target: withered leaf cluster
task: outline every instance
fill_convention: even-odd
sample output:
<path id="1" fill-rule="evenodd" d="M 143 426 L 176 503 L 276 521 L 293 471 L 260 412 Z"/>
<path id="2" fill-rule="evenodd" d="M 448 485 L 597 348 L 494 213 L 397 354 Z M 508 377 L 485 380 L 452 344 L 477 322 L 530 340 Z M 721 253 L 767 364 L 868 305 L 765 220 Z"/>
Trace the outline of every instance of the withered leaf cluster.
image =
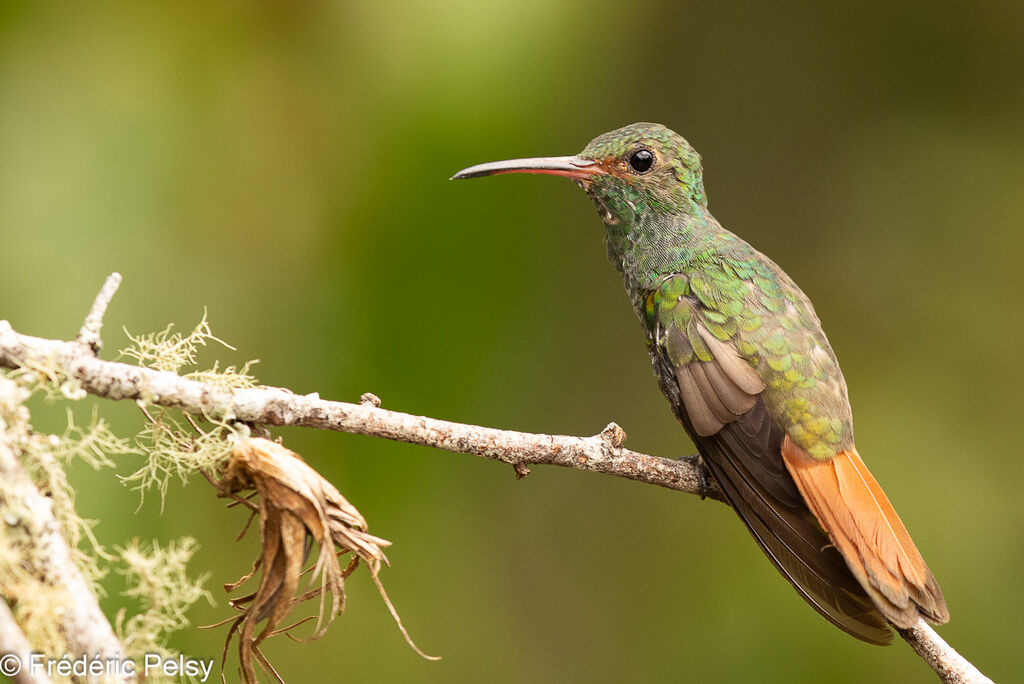
<path id="1" fill-rule="evenodd" d="M 364 517 L 338 490 L 295 453 L 277 443 L 261 438 L 249 438 L 236 445 L 217 485 L 219 494 L 249 506 L 258 517 L 261 550 L 250 572 L 224 588 L 229 594 L 249 580 L 262 568 L 256 592 L 229 601 L 242 614 L 228 622 L 232 623 L 225 645 L 224 657 L 235 634 L 239 636 L 239 654 L 244 680 L 250 684 L 256 681 L 255 664 L 259 665 L 279 682 L 284 682 L 260 651 L 260 644 L 268 637 L 288 631 L 312 618 L 306 618 L 281 629 L 281 623 L 299 603 L 318 597 L 320 602 L 316 626 L 309 639 L 320 638 L 345 606 L 345 580 L 362 561 L 367 567 L 401 631 L 412 648 L 423 657 L 429 658 L 413 644 L 385 592 L 378 576 L 382 563 L 388 563 L 383 550 L 390 542 L 370 534 Z M 303 567 L 314 542 L 320 549 L 314 566 L 304 571 Z M 305 573 L 311 573 L 308 590 L 299 593 L 300 579 Z M 242 492 L 255 492 L 255 499 L 240 497 Z M 266 625 L 256 634 L 257 624 L 264 620 Z M 342 560 L 350 555 L 343 568 Z"/>

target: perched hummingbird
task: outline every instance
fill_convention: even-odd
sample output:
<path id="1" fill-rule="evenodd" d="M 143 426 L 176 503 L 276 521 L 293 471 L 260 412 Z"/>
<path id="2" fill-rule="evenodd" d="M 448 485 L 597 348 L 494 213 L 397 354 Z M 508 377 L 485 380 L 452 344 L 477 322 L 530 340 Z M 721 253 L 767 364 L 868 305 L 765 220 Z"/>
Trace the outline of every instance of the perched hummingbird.
<path id="1" fill-rule="evenodd" d="M 708 210 L 699 155 L 684 138 L 660 124 L 636 123 L 597 137 L 577 156 L 520 159 L 477 165 L 456 173 L 457 179 L 508 173 L 549 174 L 571 178 L 589 194 L 605 224 L 608 257 L 619 273 L 643 327 L 655 374 L 674 412 L 697 447 L 702 461 L 767 557 L 810 605 L 835 626 L 866 642 L 885 645 L 893 638 L 887 623 L 906 629 L 922 618 L 941 625 L 949 616 L 940 588 L 890 502 L 861 459 L 854 443 L 852 417 L 844 377 L 809 299 L 777 264 L 719 224 Z"/>

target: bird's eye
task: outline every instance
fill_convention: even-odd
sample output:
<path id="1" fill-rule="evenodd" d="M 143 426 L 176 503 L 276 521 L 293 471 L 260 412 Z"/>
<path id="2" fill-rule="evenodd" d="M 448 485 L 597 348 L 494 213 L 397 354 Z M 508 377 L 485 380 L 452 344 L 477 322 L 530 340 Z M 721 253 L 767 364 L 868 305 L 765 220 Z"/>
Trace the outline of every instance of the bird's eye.
<path id="1" fill-rule="evenodd" d="M 641 148 L 632 153 L 628 160 L 629 165 L 636 173 L 643 174 L 650 171 L 655 161 L 655 156 L 650 150 Z"/>

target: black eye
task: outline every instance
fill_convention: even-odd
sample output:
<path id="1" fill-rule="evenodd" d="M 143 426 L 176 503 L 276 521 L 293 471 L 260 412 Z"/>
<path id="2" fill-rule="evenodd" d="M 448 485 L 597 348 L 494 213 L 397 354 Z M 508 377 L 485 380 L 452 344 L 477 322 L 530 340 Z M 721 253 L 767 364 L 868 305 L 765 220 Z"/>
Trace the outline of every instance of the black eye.
<path id="1" fill-rule="evenodd" d="M 636 172 L 640 174 L 648 172 L 652 167 L 655 161 L 655 156 L 650 150 L 644 149 L 639 149 L 631 154 L 628 161 L 631 168 Z"/>

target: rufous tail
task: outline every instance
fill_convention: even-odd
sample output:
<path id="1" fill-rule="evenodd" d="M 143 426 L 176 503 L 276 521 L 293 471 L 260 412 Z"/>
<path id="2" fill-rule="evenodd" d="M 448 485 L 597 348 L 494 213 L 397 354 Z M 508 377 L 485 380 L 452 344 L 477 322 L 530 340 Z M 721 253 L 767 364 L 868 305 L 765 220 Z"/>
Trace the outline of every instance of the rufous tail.
<path id="1" fill-rule="evenodd" d="M 820 460 L 809 456 L 787 436 L 783 441 L 782 453 L 785 464 L 810 508 L 849 566 L 853 574 L 885 617 L 896 627 L 909 628 L 921 617 L 935 624 L 947 623 L 949 615 L 941 590 L 889 500 L 860 457 L 855 447 L 838 453 L 828 460 Z"/>

